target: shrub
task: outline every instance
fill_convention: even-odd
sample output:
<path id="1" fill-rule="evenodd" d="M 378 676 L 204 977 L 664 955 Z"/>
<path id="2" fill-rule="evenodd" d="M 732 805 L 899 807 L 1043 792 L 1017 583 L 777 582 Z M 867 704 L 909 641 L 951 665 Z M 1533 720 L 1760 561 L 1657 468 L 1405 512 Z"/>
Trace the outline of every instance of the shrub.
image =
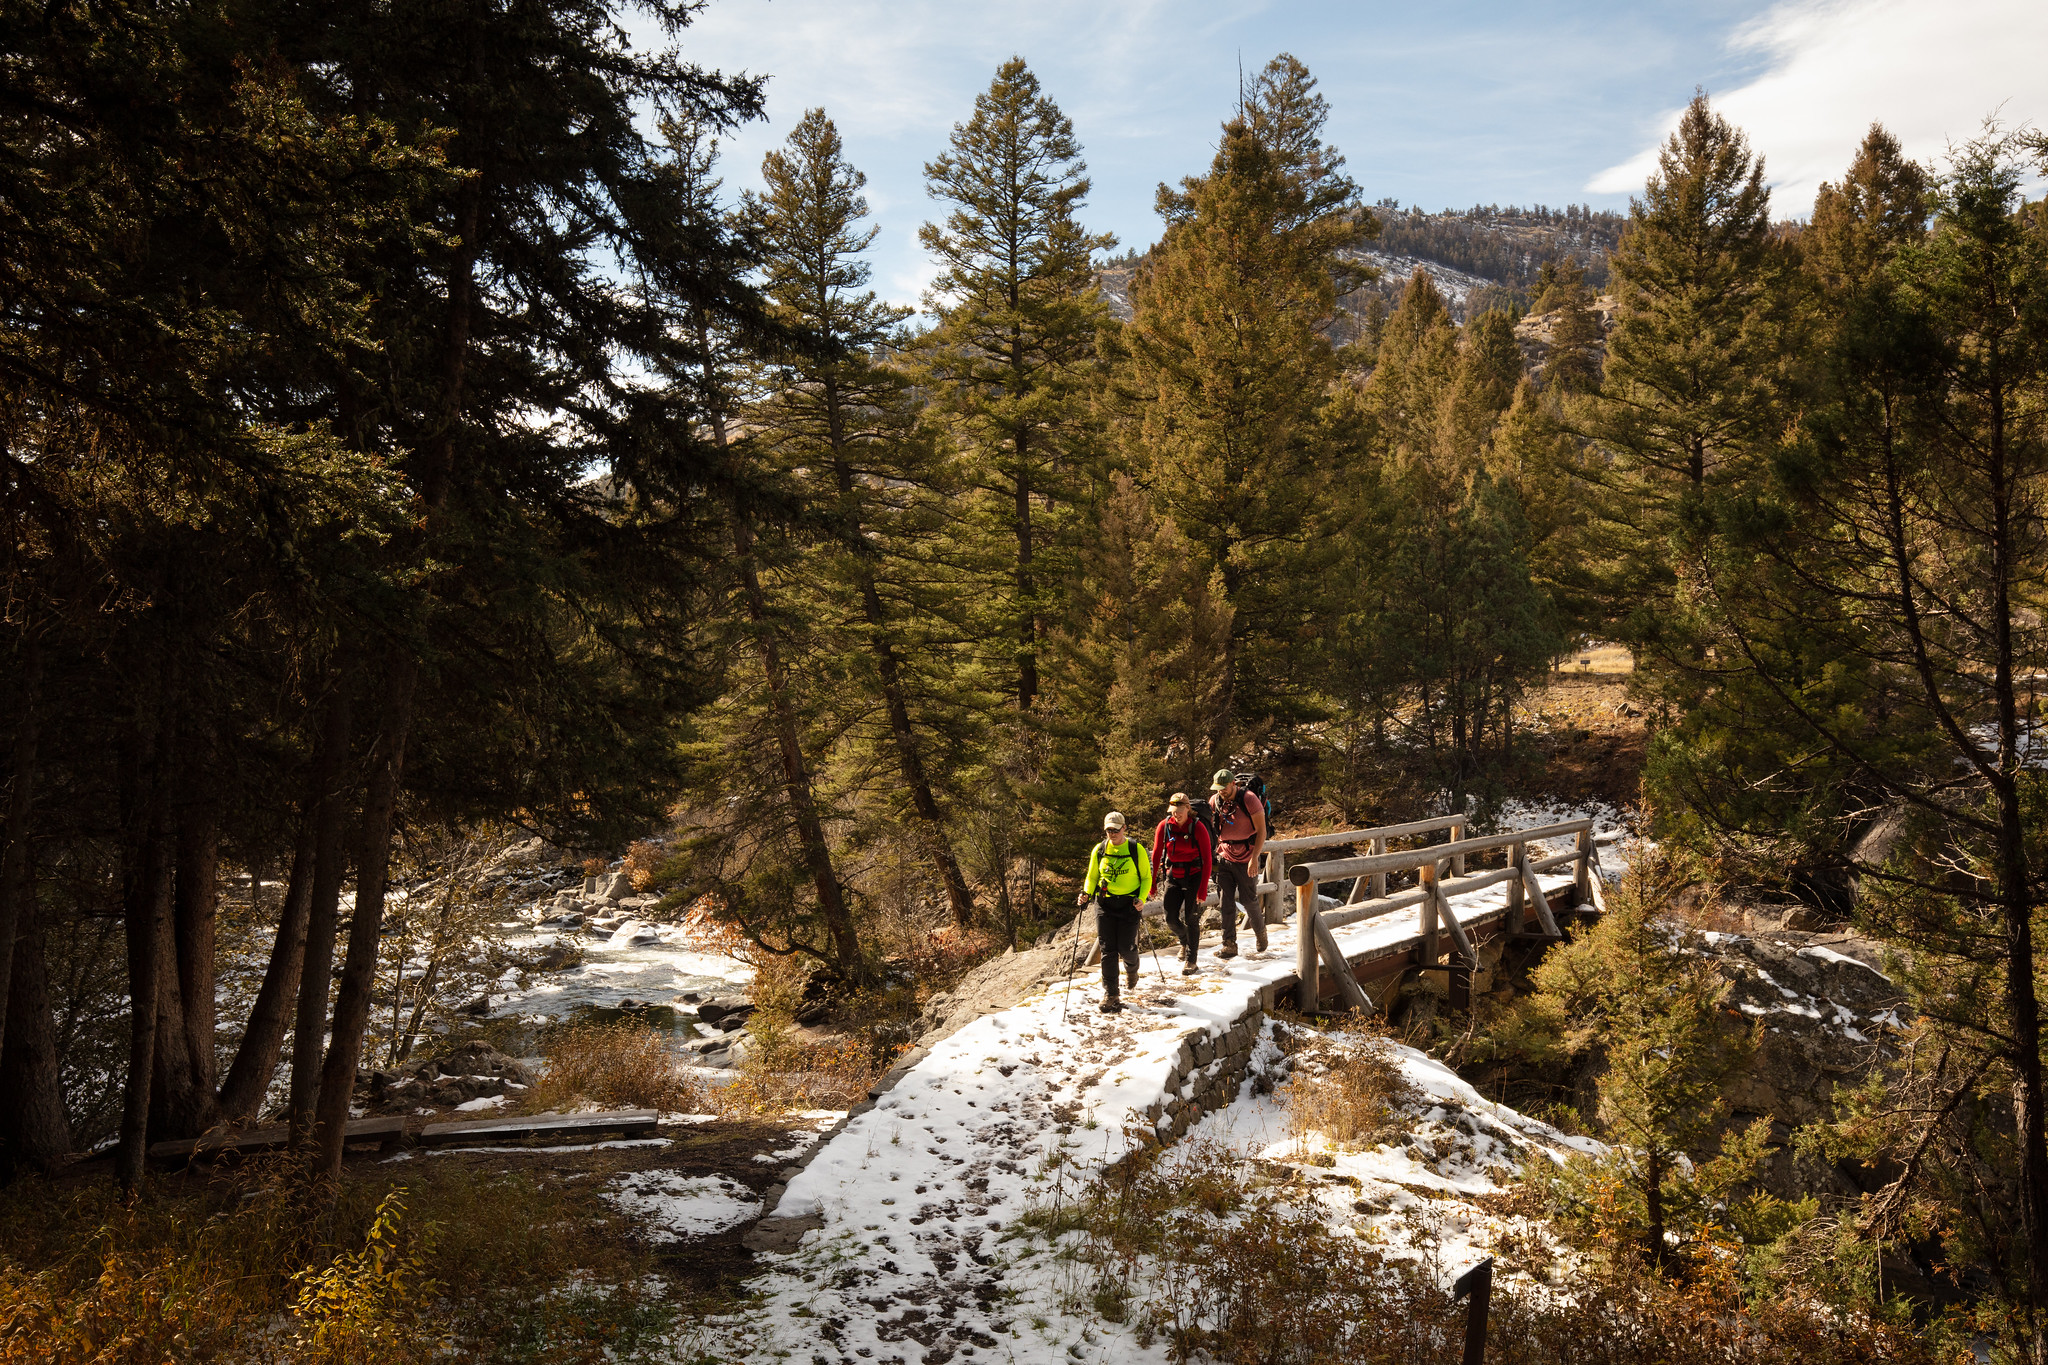
<path id="1" fill-rule="evenodd" d="M 680 1060 L 663 1033 L 643 1023 L 573 1023 L 553 1029 L 541 1041 L 546 1070 L 525 1096 L 526 1108 L 535 1112 L 562 1109 L 581 1104 L 607 1108 L 650 1108 L 668 1112 L 693 1112 L 703 1104 L 702 1088 L 680 1070 Z"/>
<path id="2" fill-rule="evenodd" d="M 435 1228 L 431 1223 L 416 1231 L 404 1226 L 405 1188 L 393 1188 L 380 1203 L 361 1250 L 340 1255 L 324 1268 L 306 1267 L 291 1277 L 301 1288 L 292 1310 L 302 1325 L 295 1344 L 307 1359 L 342 1365 L 370 1365 L 410 1360 L 420 1348 L 438 1347 L 427 1325 L 428 1312 L 444 1286 L 430 1277 L 426 1269 L 434 1248 Z"/>

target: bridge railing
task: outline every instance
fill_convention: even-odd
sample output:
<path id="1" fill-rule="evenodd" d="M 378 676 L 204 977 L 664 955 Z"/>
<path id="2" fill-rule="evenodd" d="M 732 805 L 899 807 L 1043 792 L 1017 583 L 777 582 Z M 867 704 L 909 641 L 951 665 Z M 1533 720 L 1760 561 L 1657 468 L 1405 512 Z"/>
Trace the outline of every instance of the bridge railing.
<path id="1" fill-rule="evenodd" d="M 1581 819 L 1392 853 L 1376 843 L 1372 852 L 1363 856 L 1298 863 L 1287 871 L 1296 895 L 1297 959 L 1301 1009 L 1314 1010 L 1320 995 L 1319 957 L 1351 1005 L 1367 1012 L 1374 1006 L 1356 980 L 1334 938 L 1334 928 L 1417 905 L 1422 963 L 1434 966 L 1442 956 L 1440 936 L 1448 933 L 1465 971 L 1480 965 L 1470 937 L 1449 904 L 1454 899 L 1505 882 L 1508 886 L 1508 915 L 1512 933 L 1521 929 L 1525 904 L 1536 914 L 1544 938 L 1562 938 L 1537 875 L 1566 865 L 1574 866 L 1574 902 L 1604 911 L 1604 896 L 1591 864 L 1595 856 L 1591 819 Z M 1353 878 L 1353 897 L 1340 911 L 1321 911 L 1318 888 L 1323 881 Z M 1467 858 L 1507 849 L 1505 867 L 1467 873 Z M 1574 846 L 1562 853 L 1530 858 L 1528 845 L 1570 837 Z M 1417 886 L 1394 895 L 1386 894 L 1387 876 L 1410 871 L 1417 873 Z M 1360 900 L 1357 893 L 1369 881 L 1376 894 Z"/>
<path id="2" fill-rule="evenodd" d="M 1458 814 L 1388 826 L 1267 840 L 1263 850 L 1261 874 L 1255 885 L 1255 893 L 1266 910 L 1269 924 L 1285 917 L 1288 875 L 1292 855 L 1334 847 L 1367 846 L 1373 854 L 1386 854 L 1392 840 L 1448 831 L 1455 842 L 1469 825 L 1469 816 Z M 1143 905 L 1142 912 L 1147 915 L 1163 914 L 1163 899 L 1157 896 Z M 1372 880 L 1378 895 L 1385 896 L 1387 878 L 1384 872 Z M 1213 886 L 1204 906 L 1217 905 L 1220 896 Z M 1463 855 L 1456 855 L 1456 871 L 1464 871 Z"/>

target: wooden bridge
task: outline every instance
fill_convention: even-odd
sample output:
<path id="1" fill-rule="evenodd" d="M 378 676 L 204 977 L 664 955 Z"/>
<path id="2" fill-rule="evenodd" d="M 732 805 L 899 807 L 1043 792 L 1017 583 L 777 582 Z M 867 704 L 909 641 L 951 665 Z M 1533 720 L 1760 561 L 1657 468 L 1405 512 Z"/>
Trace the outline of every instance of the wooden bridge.
<path id="1" fill-rule="evenodd" d="M 1411 969 L 1446 972 L 1445 985 L 1453 1006 L 1469 1005 L 1473 972 L 1481 967 L 1480 947 L 1500 938 L 1541 943 L 1563 938 L 1557 915 L 1605 910 L 1591 818 L 1468 838 L 1468 816 L 1451 815 L 1390 826 L 1268 840 L 1257 891 L 1268 923 L 1282 922 L 1290 886 L 1294 903 L 1297 1003 L 1305 1012 L 1332 998 L 1369 1013 L 1390 994 L 1389 983 Z M 1531 846 L 1567 839 L 1570 849 L 1531 857 Z M 1363 848 L 1365 853 L 1321 860 L 1302 857 L 1319 851 Z M 1448 841 L 1396 850 L 1394 844 L 1448 835 Z M 1155 899 L 1143 908 L 1147 916 L 1163 914 L 1163 902 Z M 1346 892 L 1342 901 L 1322 893 L 1326 886 Z M 1338 941 L 1338 929 L 1363 928 Z"/>

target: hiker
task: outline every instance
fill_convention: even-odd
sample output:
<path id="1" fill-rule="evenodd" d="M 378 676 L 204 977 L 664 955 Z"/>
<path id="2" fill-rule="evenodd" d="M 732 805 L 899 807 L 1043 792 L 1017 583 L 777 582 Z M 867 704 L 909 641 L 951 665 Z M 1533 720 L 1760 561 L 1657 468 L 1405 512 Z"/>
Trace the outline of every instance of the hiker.
<path id="1" fill-rule="evenodd" d="M 1121 960 L 1127 968 L 1129 983 L 1135 989 L 1139 971 L 1138 934 L 1142 904 L 1151 896 L 1153 867 L 1144 847 L 1126 837 L 1125 817 L 1113 810 L 1103 818 L 1104 839 L 1091 851 L 1085 884 L 1076 904 L 1084 904 L 1093 896 L 1097 902 L 1097 929 L 1101 948 L 1105 998 L 1100 1008 L 1105 1014 L 1121 1011 L 1118 965 Z"/>
<path id="2" fill-rule="evenodd" d="M 1213 865 L 1213 845 L 1207 825 L 1195 817 L 1192 804 L 1186 792 L 1176 792 L 1169 801 L 1169 815 L 1158 824 L 1152 845 L 1152 873 L 1155 884 L 1164 884 L 1163 900 L 1166 923 L 1181 943 L 1182 975 L 1196 975 L 1200 923 Z"/>
<path id="3" fill-rule="evenodd" d="M 1265 808 L 1255 793 L 1245 789 L 1242 776 L 1221 768 L 1213 775 L 1211 805 L 1217 827 L 1218 856 L 1215 861 L 1223 939 L 1216 956 L 1225 960 L 1237 956 L 1238 907 L 1240 903 L 1253 928 L 1258 951 L 1268 948 L 1263 906 L 1259 904 L 1257 867 L 1267 836 Z"/>

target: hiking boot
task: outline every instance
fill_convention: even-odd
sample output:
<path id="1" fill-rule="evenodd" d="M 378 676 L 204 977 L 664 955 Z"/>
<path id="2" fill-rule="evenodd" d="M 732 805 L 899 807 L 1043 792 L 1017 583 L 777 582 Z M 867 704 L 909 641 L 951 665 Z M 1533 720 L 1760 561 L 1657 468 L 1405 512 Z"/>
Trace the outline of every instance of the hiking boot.
<path id="1" fill-rule="evenodd" d="M 1183 956 L 1183 964 L 1181 973 L 1185 978 L 1197 975 L 1200 969 L 1193 954 Z"/>
<path id="2" fill-rule="evenodd" d="M 1220 959 L 1228 959 L 1235 958 L 1238 954 L 1238 949 L 1235 941 L 1225 940 L 1214 954 Z"/>
<path id="3" fill-rule="evenodd" d="M 1139 973 L 1139 961 L 1134 958 L 1126 960 L 1125 966 L 1126 970 L 1127 984 L 1130 988 L 1134 988 L 1138 985 Z"/>
<path id="4" fill-rule="evenodd" d="M 1112 1014 L 1121 1012 L 1123 1008 L 1119 998 L 1115 994 L 1105 998 L 1099 1007 L 1099 1011 L 1106 1014 Z"/>
<path id="5" fill-rule="evenodd" d="M 1268 939 L 1265 926 L 1262 922 L 1254 926 L 1256 950 L 1263 953 L 1268 950 Z"/>

